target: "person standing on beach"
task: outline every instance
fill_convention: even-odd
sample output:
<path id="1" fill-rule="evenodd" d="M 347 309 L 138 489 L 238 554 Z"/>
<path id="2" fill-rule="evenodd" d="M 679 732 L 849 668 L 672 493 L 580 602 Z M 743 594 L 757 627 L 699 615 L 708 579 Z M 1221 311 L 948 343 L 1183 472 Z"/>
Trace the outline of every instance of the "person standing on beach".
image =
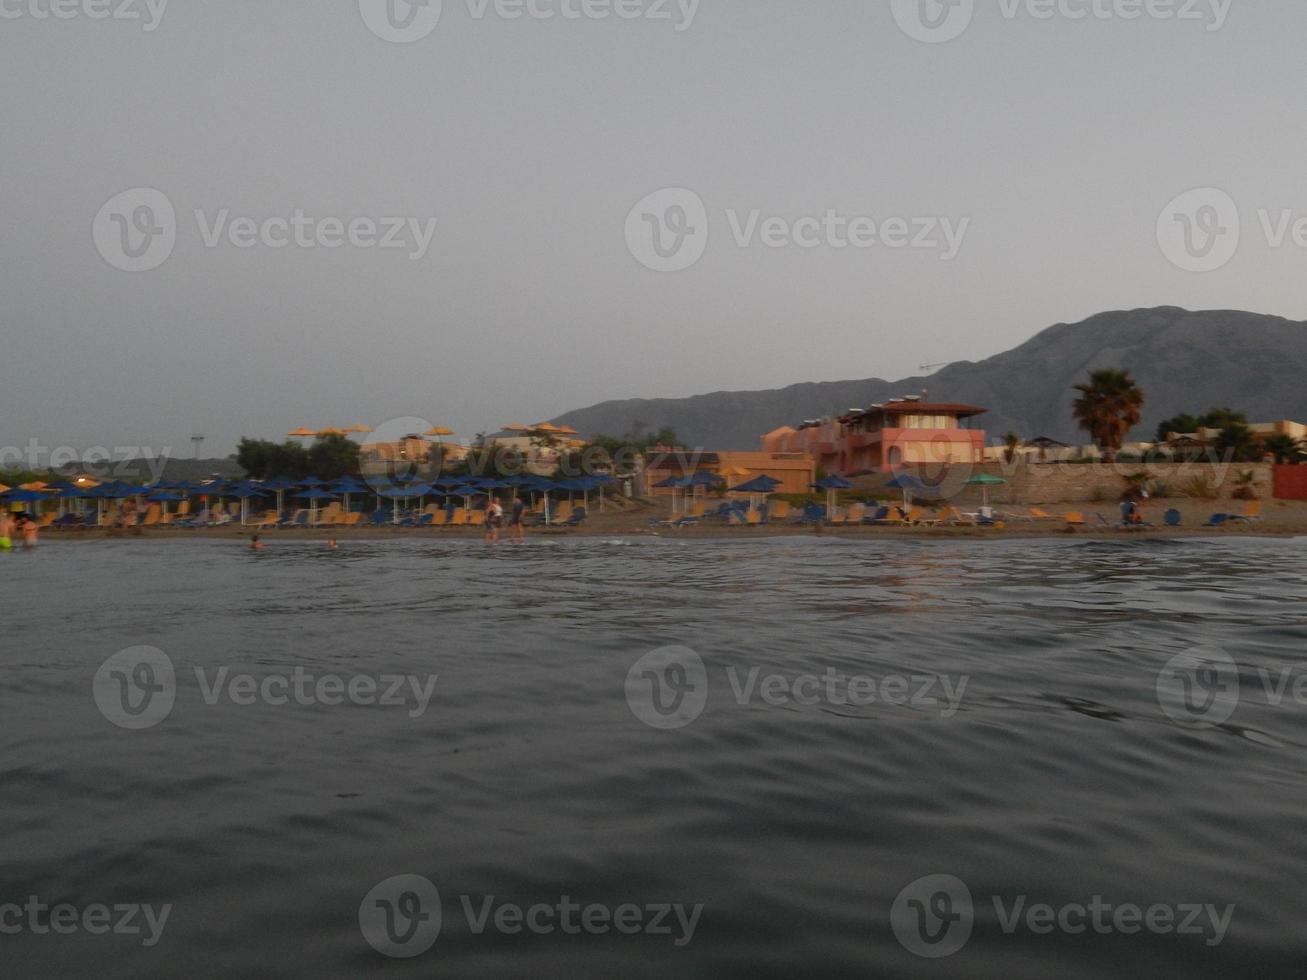
<path id="1" fill-rule="evenodd" d="M 0 512 L 0 552 L 7 552 L 12 550 L 13 544 L 12 540 L 15 533 L 15 522 L 11 513 L 8 510 Z"/>
<path id="2" fill-rule="evenodd" d="M 486 526 L 486 540 L 493 542 L 498 542 L 504 513 L 502 505 L 492 497 L 487 507 Z"/>
<path id="3" fill-rule="evenodd" d="M 525 513 L 526 509 L 525 502 L 519 497 L 514 500 L 511 515 L 511 527 L 513 539 L 520 540 L 524 539 L 525 525 Z"/>

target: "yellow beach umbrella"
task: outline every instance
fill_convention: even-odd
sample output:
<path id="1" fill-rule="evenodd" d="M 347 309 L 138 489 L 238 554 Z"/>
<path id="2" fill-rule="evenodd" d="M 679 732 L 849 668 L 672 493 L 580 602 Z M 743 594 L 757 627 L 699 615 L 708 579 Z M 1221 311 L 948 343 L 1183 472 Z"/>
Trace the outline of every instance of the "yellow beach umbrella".
<path id="1" fill-rule="evenodd" d="M 316 435 L 315 431 L 302 427 L 287 434 L 290 436 L 294 438 L 308 438 Z"/>
<path id="2" fill-rule="evenodd" d="M 345 435 L 345 430 L 330 427 L 318 431 L 315 435 L 321 437 L 321 436 L 336 435 Z"/>
<path id="3" fill-rule="evenodd" d="M 436 437 L 436 438 L 454 435 L 454 430 L 444 427 L 433 427 L 424 433 L 424 437 Z"/>
<path id="4" fill-rule="evenodd" d="M 347 433 L 364 434 L 370 434 L 374 432 L 373 428 L 369 426 L 360 424 L 349 427 L 345 430 Z"/>

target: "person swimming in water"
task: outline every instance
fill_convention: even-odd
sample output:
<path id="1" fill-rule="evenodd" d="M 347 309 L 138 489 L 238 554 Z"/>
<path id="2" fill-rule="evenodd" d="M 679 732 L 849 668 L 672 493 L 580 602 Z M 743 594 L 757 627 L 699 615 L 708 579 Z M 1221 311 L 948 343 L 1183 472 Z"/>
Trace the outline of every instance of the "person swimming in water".
<path id="1" fill-rule="evenodd" d="M 250 550 L 255 551 L 260 551 L 265 550 L 260 535 L 254 535 L 251 540 L 250 546 Z"/>
<path id="2" fill-rule="evenodd" d="M 0 513 L 0 551 L 7 552 L 12 550 L 16 526 L 12 514 L 8 511 L 4 511 Z"/>
<path id="3" fill-rule="evenodd" d="M 327 550 L 331 551 L 335 551 L 339 550 L 338 544 L 335 538 L 330 538 L 327 542 Z"/>

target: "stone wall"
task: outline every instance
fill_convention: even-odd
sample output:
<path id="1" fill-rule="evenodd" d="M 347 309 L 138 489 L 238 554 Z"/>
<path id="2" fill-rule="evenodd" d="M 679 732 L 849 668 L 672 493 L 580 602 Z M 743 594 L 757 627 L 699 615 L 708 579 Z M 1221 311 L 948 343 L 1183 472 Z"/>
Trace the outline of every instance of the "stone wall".
<path id="1" fill-rule="evenodd" d="M 960 505 L 980 504 L 983 492 L 978 488 L 964 486 L 966 480 L 982 473 L 1006 480 L 1006 484 L 989 488 L 988 495 L 991 505 L 1030 505 L 1118 501 L 1128 485 L 1126 477 L 1145 471 L 1150 476 L 1149 490 L 1175 500 L 1194 496 L 1191 485 L 1198 480 L 1214 488 L 1218 499 L 1230 499 L 1241 473 L 1254 473 L 1253 490 L 1259 499 L 1273 498 L 1273 467 L 1269 464 L 1170 463 L 1144 464 L 1136 462 L 1079 464 L 1029 463 L 1018 461 L 1012 464 L 990 462 L 972 467 L 953 467 L 945 472 L 936 467 L 904 467 L 905 471 L 940 489 L 938 495 Z M 881 490 L 893 475 L 861 477 L 854 481 L 860 488 Z"/>

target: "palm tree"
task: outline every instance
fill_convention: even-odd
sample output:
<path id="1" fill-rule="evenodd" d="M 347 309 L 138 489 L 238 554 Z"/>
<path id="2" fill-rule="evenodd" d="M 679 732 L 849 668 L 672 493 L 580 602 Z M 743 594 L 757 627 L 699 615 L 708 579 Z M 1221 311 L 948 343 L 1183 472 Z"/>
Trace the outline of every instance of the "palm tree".
<path id="1" fill-rule="evenodd" d="M 1091 371 L 1089 383 L 1074 386 L 1081 396 L 1074 402 L 1074 415 L 1081 428 L 1089 432 L 1096 443 L 1103 448 L 1106 460 L 1112 462 L 1123 444 L 1127 433 L 1141 421 L 1144 394 L 1127 371 L 1109 368 Z"/>
<path id="2" fill-rule="evenodd" d="M 1011 464 L 1015 459 L 1022 442 L 1021 438 L 1017 433 L 1010 431 L 1003 437 L 1004 449 L 1004 458 L 1007 464 Z"/>
<path id="3" fill-rule="evenodd" d="M 1245 424 L 1235 422 L 1225 426 L 1216 440 L 1216 450 L 1222 457 L 1235 462 L 1259 462 L 1263 455 L 1261 446 L 1252 430 Z"/>
<path id="4" fill-rule="evenodd" d="M 1276 463 L 1281 465 L 1300 462 L 1304 457 L 1304 448 L 1303 444 L 1289 435 L 1281 433 L 1267 437 L 1262 444 L 1265 452 L 1273 456 Z"/>

